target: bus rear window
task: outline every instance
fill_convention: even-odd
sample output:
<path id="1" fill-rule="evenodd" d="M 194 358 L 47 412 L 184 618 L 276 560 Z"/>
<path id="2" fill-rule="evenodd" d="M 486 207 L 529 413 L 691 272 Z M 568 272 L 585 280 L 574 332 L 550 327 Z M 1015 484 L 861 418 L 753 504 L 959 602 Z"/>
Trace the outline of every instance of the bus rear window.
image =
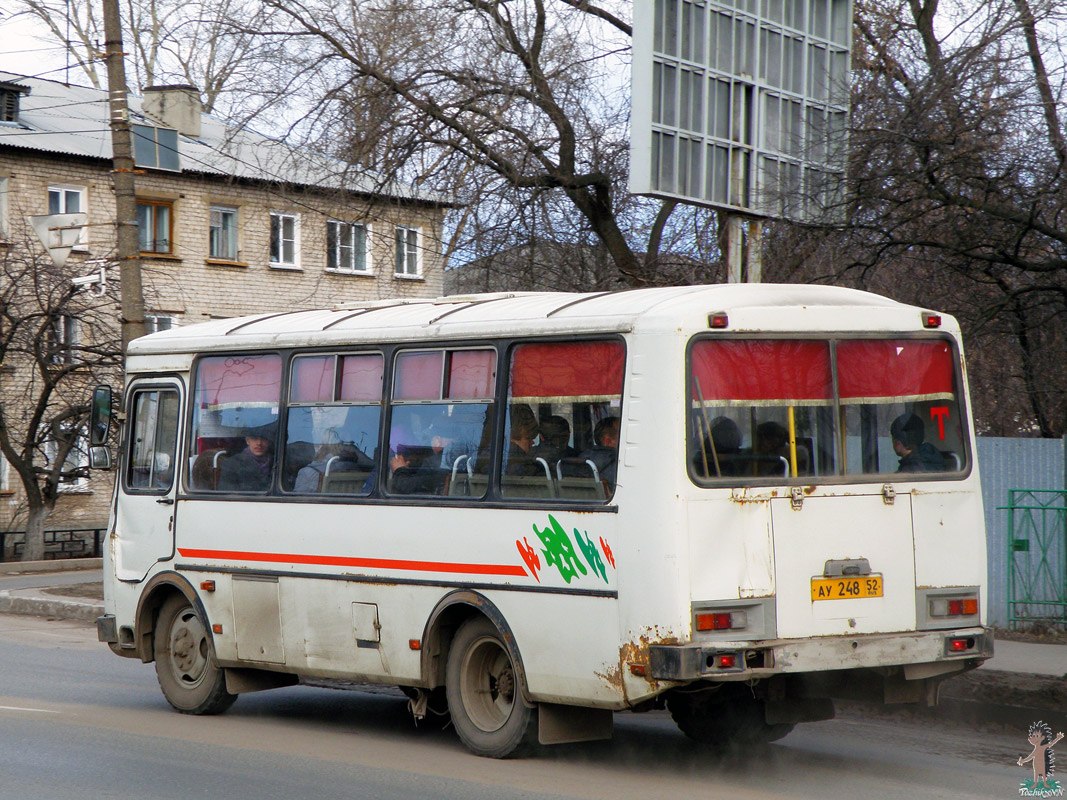
<path id="1" fill-rule="evenodd" d="M 962 472 L 966 466 L 965 437 L 959 405 L 951 343 L 943 339 L 741 340 L 700 339 L 690 349 L 688 443 L 689 471 L 697 481 L 782 480 L 852 475 Z"/>

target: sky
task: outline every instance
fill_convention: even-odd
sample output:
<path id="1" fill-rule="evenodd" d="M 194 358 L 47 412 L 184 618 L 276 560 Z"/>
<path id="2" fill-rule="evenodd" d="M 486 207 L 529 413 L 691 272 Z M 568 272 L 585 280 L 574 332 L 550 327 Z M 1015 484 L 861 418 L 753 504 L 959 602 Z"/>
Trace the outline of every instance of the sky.
<path id="1" fill-rule="evenodd" d="M 25 18 L 9 19 L 9 12 L 0 11 L 0 50 L 0 70 L 41 77 L 61 81 L 65 80 L 66 55 L 63 46 L 42 40 L 43 26 Z M 79 68 L 73 66 L 69 72 L 71 83 L 87 86 L 87 80 Z"/>

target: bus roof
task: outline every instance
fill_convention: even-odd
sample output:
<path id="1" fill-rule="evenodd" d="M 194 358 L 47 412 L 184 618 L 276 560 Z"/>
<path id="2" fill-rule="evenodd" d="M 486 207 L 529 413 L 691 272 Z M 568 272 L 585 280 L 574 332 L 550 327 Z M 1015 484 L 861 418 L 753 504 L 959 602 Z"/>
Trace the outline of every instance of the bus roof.
<path id="1" fill-rule="evenodd" d="M 589 293 L 528 292 L 459 295 L 430 299 L 392 299 L 343 304 L 331 309 L 280 312 L 224 319 L 170 329 L 135 340 L 128 347 L 131 356 L 254 348 L 291 347 L 350 343 L 472 338 L 497 335 L 553 335 L 628 331 L 636 328 L 670 330 L 708 327 L 708 314 L 726 312 L 731 331 L 902 331 L 922 329 L 921 310 L 872 293 L 837 287 L 793 284 L 726 284 L 651 288 Z M 955 321 L 946 316 L 942 328 L 956 332 Z"/>

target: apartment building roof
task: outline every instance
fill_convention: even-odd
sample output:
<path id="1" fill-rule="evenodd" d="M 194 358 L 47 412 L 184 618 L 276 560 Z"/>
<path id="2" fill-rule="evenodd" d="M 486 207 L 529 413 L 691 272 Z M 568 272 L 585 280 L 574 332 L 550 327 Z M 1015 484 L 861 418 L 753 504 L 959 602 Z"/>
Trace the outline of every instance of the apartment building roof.
<path id="1" fill-rule="evenodd" d="M 199 113 L 199 134 L 194 137 L 179 133 L 177 140 L 181 173 L 195 173 L 341 190 L 434 204 L 450 204 L 446 197 L 383 178 L 357 166 L 266 136 L 247 128 L 234 126 L 208 114 Z M 107 91 L 0 71 L 0 88 L 18 96 L 18 114 L 14 121 L 0 121 L 0 145 L 40 152 L 92 158 L 111 161 L 112 151 Z M 158 127 L 161 122 L 145 113 L 145 97 L 130 94 L 128 101 L 132 123 Z"/>

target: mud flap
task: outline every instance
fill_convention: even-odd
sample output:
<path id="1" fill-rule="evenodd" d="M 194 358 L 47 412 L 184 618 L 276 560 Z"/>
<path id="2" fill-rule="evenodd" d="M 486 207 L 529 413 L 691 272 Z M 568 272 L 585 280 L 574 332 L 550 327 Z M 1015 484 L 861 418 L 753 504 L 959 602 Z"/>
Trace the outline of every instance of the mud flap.
<path id="1" fill-rule="evenodd" d="M 289 686 L 297 684 L 299 680 L 298 676 L 291 674 L 244 668 L 225 668 L 225 674 L 226 690 L 231 694 L 239 694 Z"/>
<path id="2" fill-rule="evenodd" d="M 613 731 L 613 713 L 609 710 L 548 703 L 538 703 L 538 742 L 543 745 L 610 739 Z"/>

